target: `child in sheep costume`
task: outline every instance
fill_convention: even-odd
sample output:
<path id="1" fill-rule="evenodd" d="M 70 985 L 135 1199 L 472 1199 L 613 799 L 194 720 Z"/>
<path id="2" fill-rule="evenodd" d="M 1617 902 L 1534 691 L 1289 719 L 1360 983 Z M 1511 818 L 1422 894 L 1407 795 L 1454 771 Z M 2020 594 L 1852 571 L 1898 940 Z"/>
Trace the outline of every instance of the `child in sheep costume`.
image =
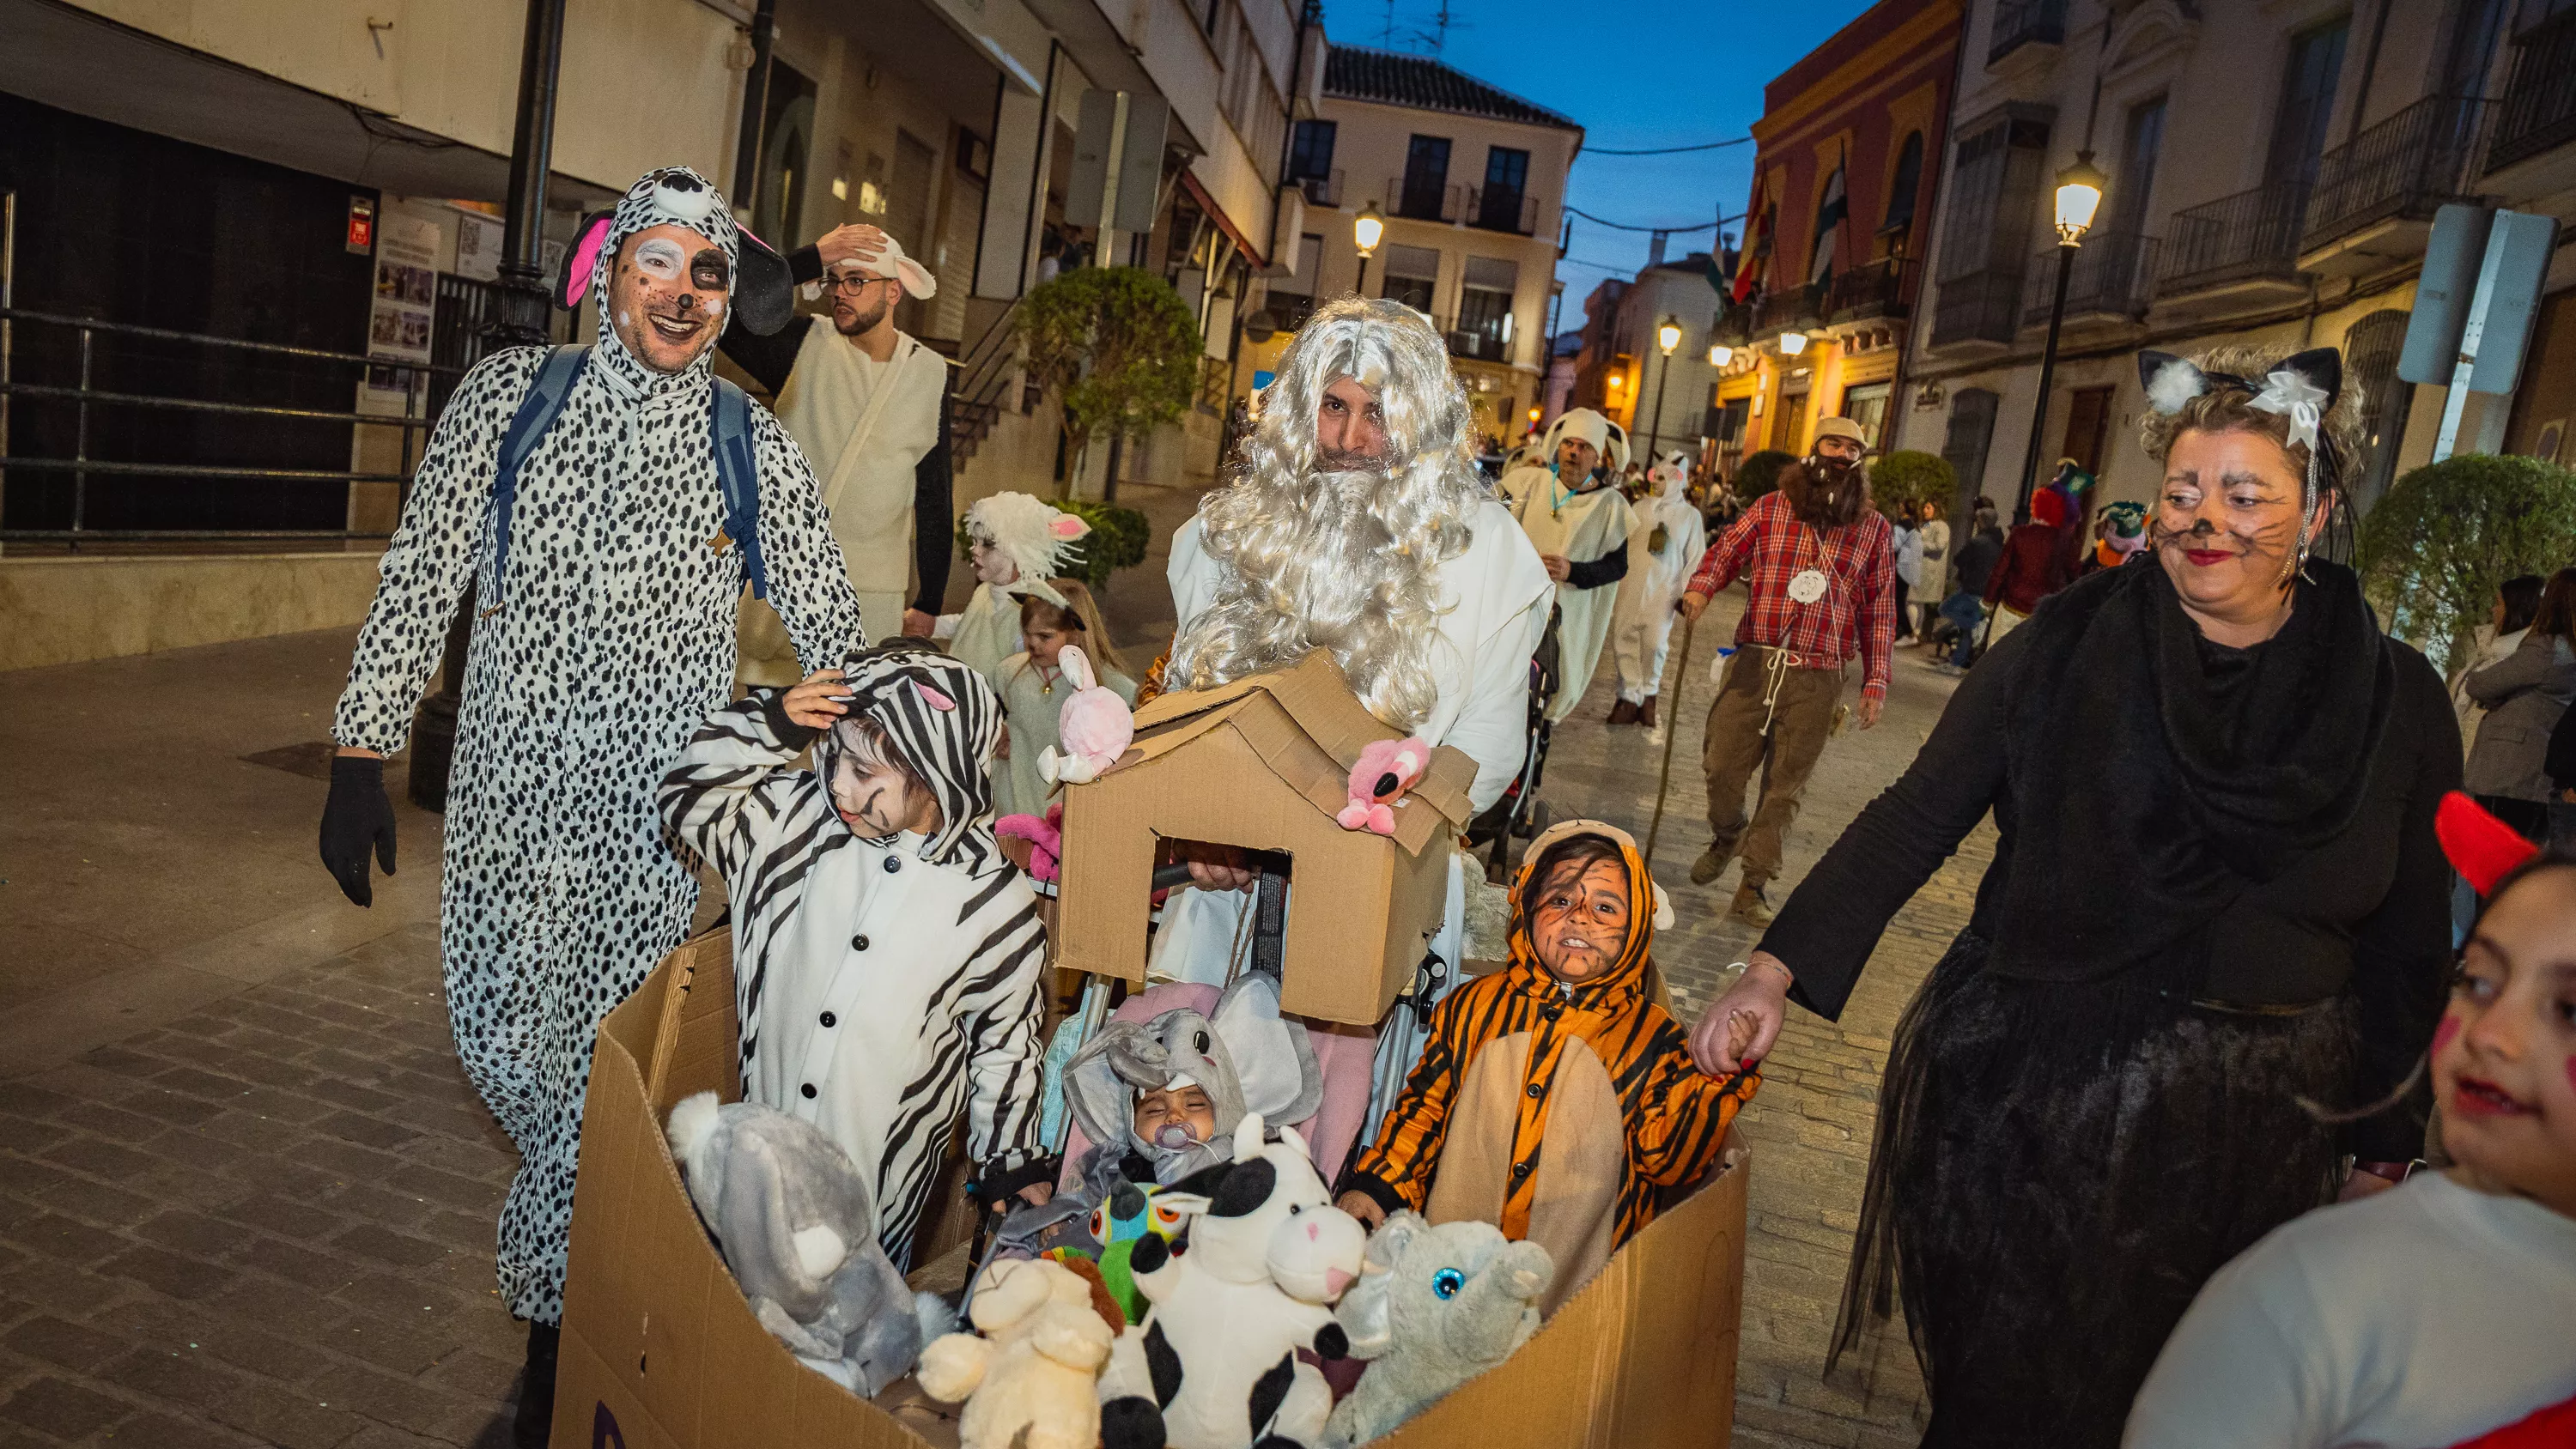
<path id="1" fill-rule="evenodd" d="M 1003 492 L 980 500 L 966 510 L 965 525 L 978 586 L 961 613 L 939 616 L 932 636 L 947 641 L 949 652 L 988 677 L 1022 647 L 1021 598 L 1032 595 L 1062 607 L 1067 601 L 1048 581 L 1064 571 L 1091 528 L 1081 517 L 1055 508 L 1027 493 Z"/>
<path id="2" fill-rule="evenodd" d="M 791 692 L 756 694 L 712 714 L 666 777 L 659 802 L 669 830 L 723 875 L 732 904 L 744 1095 L 816 1124 L 870 1174 L 886 1252 L 903 1267 L 962 1111 L 981 1199 L 991 1204 L 1053 1176 L 1039 1149 L 1036 1112 L 1044 937 L 1033 894 L 992 838 L 987 770 L 1000 728 L 1000 703 L 978 673 L 919 641 L 898 641 L 853 655 L 845 671 L 821 671 Z M 811 773 L 791 767 L 809 743 L 816 752 Z"/>

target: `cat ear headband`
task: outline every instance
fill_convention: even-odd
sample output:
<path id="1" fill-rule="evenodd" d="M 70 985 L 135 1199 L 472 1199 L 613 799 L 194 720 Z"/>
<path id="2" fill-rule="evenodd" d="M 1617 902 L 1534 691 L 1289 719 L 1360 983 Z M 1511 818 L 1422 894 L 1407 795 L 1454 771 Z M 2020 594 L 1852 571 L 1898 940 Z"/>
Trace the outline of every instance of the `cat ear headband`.
<path id="1" fill-rule="evenodd" d="M 2160 414 L 2174 415 L 2195 399 L 2219 387 L 2231 387 L 2253 394 L 2249 406 L 2289 419 L 2289 441 L 2306 447 L 2307 459 L 2298 552 L 2299 565 L 2303 568 L 2312 540 L 2314 515 L 2321 493 L 2322 445 L 2318 429 L 2339 396 L 2342 382 L 2339 350 L 2328 346 L 2295 353 L 2275 365 L 2260 382 L 2229 373 L 2204 370 L 2187 358 L 2155 350 L 2142 350 L 2137 361 L 2149 404 Z"/>
<path id="2" fill-rule="evenodd" d="M 2502 879 L 2538 855 L 2541 849 L 2459 791 L 2448 792 L 2437 807 L 2436 834 L 2448 860 L 2481 898 L 2489 896 Z"/>

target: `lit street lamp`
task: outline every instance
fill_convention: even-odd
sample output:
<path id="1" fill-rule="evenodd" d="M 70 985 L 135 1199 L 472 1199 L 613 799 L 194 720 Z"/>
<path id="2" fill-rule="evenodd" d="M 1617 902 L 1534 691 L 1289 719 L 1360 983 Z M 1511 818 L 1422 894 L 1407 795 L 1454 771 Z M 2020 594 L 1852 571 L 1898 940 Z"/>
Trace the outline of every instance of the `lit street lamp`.
<path id="1" fill-rule="evenodd" d="M 1372 201 L 1354 219 L 1354 235 L 1359 261 L 1358 281 L 1354 291 L 1365 297 L 1365 280 L 1367 264 L 1381 240 L 1384 229 L 1384 220 Z"/>
<path id="2" fill-rule="evenodd" d="M 1665 395 L 1671 357 L 1682 340 L 1683 329 L 1677 318 L 1669 314 L 1658 327 L 1657 338 L 1662 358 L 1658 373 L 1654 407 L 1649 414 L 1647 458 L 1651 466 L 1659 439 L 1660 407 Z"/>
<path id="3" fill-rule="evenodd" d="M 1730 364 L 1733 356 L 1733 348 L 1721 343 L 1712 343 L 1708 353 L 1708 360 L 1711 366 L 1722 368 Z"/>
<path id="4" fill-rule="evenodd" d="M 2093 154 L 2089 148 L 2080 151 L 2074 164 L 2059 174 L 2055 194 L 2054 225 L 2059 239 L 2056 275 L 2029 443 L 2026 452 L 2015 512 L 2015 523 L 2028 522 L 2044 438 L 2050 393 L 2069 284 L 2072 258 L 2093 222 L 2109 179 L 2092 164 Z"/>
<path id="5" fill-rule="evenodd" d="M 1784 355 L 1794 357 L 1803 353 L 1808 340 L 1805 334 L 1799 331 L 1790 331 L 1782 334 L 1779 340 L 1780 349 Z"/>

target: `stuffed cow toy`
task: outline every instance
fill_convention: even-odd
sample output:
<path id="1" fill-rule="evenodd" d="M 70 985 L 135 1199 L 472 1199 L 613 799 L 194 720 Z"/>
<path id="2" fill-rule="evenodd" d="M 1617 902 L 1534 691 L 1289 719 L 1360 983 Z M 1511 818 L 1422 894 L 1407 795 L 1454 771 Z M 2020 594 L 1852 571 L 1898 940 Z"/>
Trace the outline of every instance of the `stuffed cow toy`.
<path id="1" fill-rule="evenodd" d="M 1492 1224 L 1469 1220 L 1433 1225 L 1416 1213 L 1399 1210 L 1369 1238 L 1363 1275 L 1342 1297 L 1336 1311 L 1351 1357 L 1373 1360 L 1354 1391 L 1331 1411 L 1324 1442 L 1337 1448 L 1366 1443 L 1392 1431 L 1456 1387 L 1504 1361 L 1540 1327 L 1538 1300 L 1554 1277 L 1548 1250 L 1535 1243 L 1510 1241 Z"/>
<path id="2" fill-rule="evenodd" d="M 669 1141 L 697 1211 L 762 1326 L 811 1366 L 868 1397 L 911 1369 L 926 1338 L 944 1328 L 948 1314 L 935 1295 L 914 1296 L 880 1245 L 867 1182 L 845 1152 L 814 1125 L 753 1102 L 721 1105 L 712 1091 L 682 1099 L 669 1114 Z"/>

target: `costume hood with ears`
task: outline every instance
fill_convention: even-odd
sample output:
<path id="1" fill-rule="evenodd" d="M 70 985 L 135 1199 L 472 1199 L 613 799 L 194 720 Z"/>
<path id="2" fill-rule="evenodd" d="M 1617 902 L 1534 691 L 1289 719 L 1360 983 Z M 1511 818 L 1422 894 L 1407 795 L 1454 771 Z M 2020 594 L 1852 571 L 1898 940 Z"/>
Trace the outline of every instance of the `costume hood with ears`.
<path id="1" fill-rule="evenodd" d="M 1054 508 L 1031 494 L 1007 491 L 982 498 L 968 508 L 965 518 L 969 536 L 980 534 L 1013 562 L 1019 577 L 1001 589 L 1015 595 L 1035 595 L 1061 607 L 1068 603 L 1049 581 L 1082 553 L 1081 542 L 1091 531 L 1090 525 L 1077 515 Z"/>
<path id="2" fill-rule="evenodd" d="M 931 789 L 942 815 L 938 830 L 921 846 L 918 857 L 932 864 L 960 866 L 976 876 L 1003 860 L 993 835 L 989 769 L 1004 718 L 1000 699 L 981 673 L 921 640 L 899 639 L 852 653 L 845 667 L 850 712 L 815 742 L 814 771 L 827 793 L 843 753 L 851 748 L 843 733 L 859 718 L 871 719 L 882 729 L 899 761 Z"/>
<path id="3" fill-rule="evenodd" d="M 2541 848 L 2511 828 L 2464 793 L 2455 791 L 2447 793 L 2437 808 L 2436 833 L 2448 860 L 2481 898 L 2490 897 L 2499 883 L 2542 853 Z"/>
<path id="4" fill-rule="evenodd" d="M 1086 1136 L 1095 1143 L 1120 1143 L 1156 1162 L 1158 1179 L 1167 1184 L 1233 1159 L 1236 1145 L 1222 1131 L 1207 1143 L 1176 1148 L 1140 1139 L 1134 1131 L 1134 1101 L 1138 1092 L 1194 1083 L 1208 1094 L 1215 1123 L 1237 1123 L 1249 1112 L 1269 1121 L 1296 1122 L 1310 1118 L 1322 1103 L 1321 1072 L 1303 1023 L 1281 1015 L 1276 981 L 1258 973 L 1240 977 L 1221 994 L 1211 1017 L 1181 1008 L 1142 1022 L 1111 1022 L 1070 1060 L 1065 1076 L 1067 1100 Z"/>
<path id="5" fill-rule="evenodd" d="M 888 234 L 873 260 L 853 256 L 837 264 L 840 269 L 898 280 L 903 290 L 916 299 L 928 299 L 936 296 L 937 284 L 935 276 L 905 253 L 900 243 Z M 822 281 L 804 283 L 803 292 L 808 301 L 820 296 Z"/>
<path id="6" fill-rule="evenodd" d="M 592 290 L 607 297 L 619 252 L 629 237 L 666 223 L 689 227 L 724 252 L 732 268 L 729 314 L 756 335 L 774 335 L 793 313 L 793 294 L 787 261 L 734 220 L 720 191 L 688 167 L 670 167 L 648 173 L 635 183 L 612 211 L 595 213 L 582 219 L 558 280 L 555 302 L 569 312 Z"/>
<path id="7" fill-rule="evenodd" d="M 1590 443 L 1602 463 L 1607 464 L 1612 425 L 1607 417 L 1590 408 L 1574 408 L 1561 415 L 1550 427 L 1542 444 L 1540 465 L 1553 470 L 1562 442 L 1572 439 Z"/>

